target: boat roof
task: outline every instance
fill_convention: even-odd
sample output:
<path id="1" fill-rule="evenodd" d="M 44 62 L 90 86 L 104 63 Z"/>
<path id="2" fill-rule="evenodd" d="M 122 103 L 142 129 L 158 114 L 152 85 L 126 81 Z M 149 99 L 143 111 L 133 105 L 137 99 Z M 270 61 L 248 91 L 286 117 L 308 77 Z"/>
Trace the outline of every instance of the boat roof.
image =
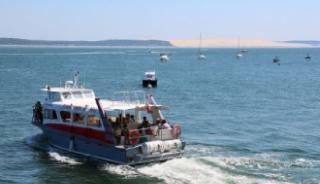
<path id="1" fill-rule="evenodd" d="M 65 92 L 74 92 L 79 91 L 84 92 L 88 91 L 92 92 L 93 91 L 92 89 L 82 88 L 73 88 L 57 87 L 44 87 L 46 88 L 42 88 L 41 91 L 44 91 L 49 92 L 47 91 L 54 92 L 60 92 L 58 93 Z"/>
<path id="2" fill-rule="evenodd" d="M 146 70 L 145 75 L 155 75 L 155 71 L 147 71 Z"/>
<path id="3" fill-rule="evenodd" d="M 167 106 L 159 105 L 136 103 L 130 103 L 122 101 L 102 100 L 100 100 L 100 103 L 103 109 L 103 110 L 107 111 L 124 110 L 133 110 L 137 109 L 142 111 L 147 110 L 147 106 L 151 106 L 159 108 L 161 110 L 165 110 L 169 108 Z M 95 101 L 95 99 L 82 99 L 78 100 L 72 99 L 74 100 L 69 100 L 45 103 L 46 105 L 59 106 L 71 106 L 80 108 L 93 109 L 98 110 L 97 105 Z"/>

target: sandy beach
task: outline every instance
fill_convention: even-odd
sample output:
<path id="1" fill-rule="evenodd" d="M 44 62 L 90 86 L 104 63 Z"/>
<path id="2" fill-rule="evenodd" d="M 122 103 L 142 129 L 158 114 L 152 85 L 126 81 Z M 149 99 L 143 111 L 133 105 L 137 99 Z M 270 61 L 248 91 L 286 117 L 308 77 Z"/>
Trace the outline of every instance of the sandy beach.
<path id="1" fill-rule="evenodd" d="M 240 47 L 243 48 L 308 48 L 313 47 L 313 46 L 306 44 L 286 43 L 286 42 L 262 40 L 240 40 Z M 238 40 L 236 39 L 204 39 L 206 40 L 202 40 L 202 47 L 211 48 L 234 48 L 238 47 Z M 193 48 L 195 47 L 199 47 L 199 40 L 170 40 L 171 44 L 177 47 L 189 47 Z"/>

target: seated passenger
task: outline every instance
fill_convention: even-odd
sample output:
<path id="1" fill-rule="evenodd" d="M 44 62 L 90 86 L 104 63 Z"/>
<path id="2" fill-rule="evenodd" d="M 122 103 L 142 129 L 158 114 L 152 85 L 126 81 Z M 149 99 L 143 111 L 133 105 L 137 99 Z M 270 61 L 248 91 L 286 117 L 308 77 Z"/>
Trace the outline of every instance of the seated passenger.
<path id="1" fill-rule="evenodd" d="M 171 125 L 170 127 L 169 123 L 166 122 L 166 120 L 162 120 L 161 123 L 161 128 L 164 129 L 171 129 Z"/>

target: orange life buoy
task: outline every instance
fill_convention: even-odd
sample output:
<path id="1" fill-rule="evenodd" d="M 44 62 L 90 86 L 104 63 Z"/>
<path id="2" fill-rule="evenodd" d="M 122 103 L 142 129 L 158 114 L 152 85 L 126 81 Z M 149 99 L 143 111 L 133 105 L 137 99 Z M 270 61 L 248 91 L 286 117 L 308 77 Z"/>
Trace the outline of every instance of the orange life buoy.
<path id="1" fill-rule="evenodd" d="M 134 130 L 129 130 L 128 133 L 128 140 L 129 144 L 134 145 L 138 144 L 140 140 L 140 135 L 141 137 L 139 130 L 137 129 L 132 129 Z"/>
<path id="2" fill-rule="evenodd" d="M 171 131 L 172 137 L 176 139 L 180 137 L 181 133 L 181 126 L 179 125 L 173 125 L 173 127 Z"/>

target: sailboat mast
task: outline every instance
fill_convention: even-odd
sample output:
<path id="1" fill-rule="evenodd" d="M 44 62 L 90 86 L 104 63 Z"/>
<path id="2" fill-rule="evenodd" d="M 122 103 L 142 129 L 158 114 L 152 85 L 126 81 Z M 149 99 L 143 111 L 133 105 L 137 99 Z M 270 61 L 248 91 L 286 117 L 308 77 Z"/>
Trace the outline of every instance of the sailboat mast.
<path id="1" fill-rule="evenodd" d="M 201 53 L 202 39 L 202 34 L 200 33 L 199 44 L 199 46 L 198 51 L 200 55 Z"/>

